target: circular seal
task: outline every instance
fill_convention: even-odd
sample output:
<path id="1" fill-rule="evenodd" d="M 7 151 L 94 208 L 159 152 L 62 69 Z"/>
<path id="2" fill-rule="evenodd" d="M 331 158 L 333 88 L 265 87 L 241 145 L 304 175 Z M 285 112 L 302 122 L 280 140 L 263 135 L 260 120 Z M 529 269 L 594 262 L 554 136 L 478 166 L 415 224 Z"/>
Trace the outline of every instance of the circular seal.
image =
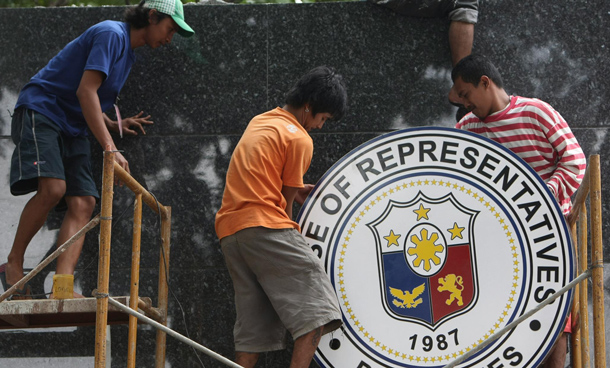
<path id="1" fill-rule="evenodd" d="M 478 346 L 495 333 L 570 282 L 574 278 L 573 251 L 565 221 L 553 196 L 539 176 L 521 159 L 503 146 L 473 133 L 448 128 L 414 128 L 385 134 L 359 146 L 336 163 L 320 180 L 303 206 L 297 220 L 308 243 L 323 261 L 340 303 L 344 324 L 341 329 L 324 336 L 314 358 L 321 367 L 442 367 Z M 458 367 L 536 367 L 550 350 L 562 329 L 570 308 L 572 295 L 568 292 L 463 363 Z"/>

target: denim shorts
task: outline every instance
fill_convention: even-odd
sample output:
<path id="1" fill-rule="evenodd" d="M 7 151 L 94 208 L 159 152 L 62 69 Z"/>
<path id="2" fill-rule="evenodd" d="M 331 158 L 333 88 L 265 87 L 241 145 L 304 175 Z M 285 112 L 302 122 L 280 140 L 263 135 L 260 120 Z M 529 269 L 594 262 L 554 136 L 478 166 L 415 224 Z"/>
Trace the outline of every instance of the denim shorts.
<path id="1" fill-rule="evenodd" d="M 10 175 L 10 190 L 13 195 L 22 195 L 38 190 L 38 177 L 63 179 L 66 183 L 66 196 L 90 196 L 100 198 L 93 178 L 91 167 L 91 156 L 89 140 L 85 137 L 71 137 L 64 134 L 58 125 L 45 116 L 35 111 L 24 108 L 18 108 L 12 118 L 11 136 L 16 147 L 12 155 Z"/>
<path id="2" fill-rule="evenodd" d="M 341 314 L 336 294 L 320 260 L 309 247 L 301 234 L 296 229 L 271 229 L 259 227 L 245 229 L 221 239 L 222 250 L 234 285 L 237 316 L 234 329 L 235 351 L 256 353 L 284 349 L 287 331 L 296 339 L 324 325 L 323 334 L 333 331 L 341 326 Z"/>

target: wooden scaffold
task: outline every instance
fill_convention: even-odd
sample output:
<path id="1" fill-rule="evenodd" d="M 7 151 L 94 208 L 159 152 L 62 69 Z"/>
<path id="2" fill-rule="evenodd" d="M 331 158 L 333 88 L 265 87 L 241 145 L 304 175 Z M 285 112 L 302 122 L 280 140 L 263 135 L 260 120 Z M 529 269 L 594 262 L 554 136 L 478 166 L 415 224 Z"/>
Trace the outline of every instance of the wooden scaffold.
<path id="1" fill-rule="evenodd" d="M 167 328 L 171 221 L 171 207 L 163 205 L 115 161 L 113 151 L 104 151 L 101 205 L 101 213 L 97 215 L 86 225 L 18 282 L 0 296 L 0 329 L 96 325 L 95 348 L 95 368 L 106 368 L 106 343 L 107 325 L 112 324 L 129 324 L 127 358 L 127 368 L 136 367 L 136 345 L 138 320 L 157 328 L 156 345 L 155 368 L 165 367 L 166 347 L 166 338 L 168 334 L 230 367 L 240 368 L 241 366 L 172 330 Z M 91 298 L 65 299 L 6 300 L 67 249 L 77 240 L 99 224 L 100 226 L 98 276 L 98 285 Z M 113 193 L 113 186 L 116 179 L 120 181 L 135 194 L 134 209 L 130 292 L 129 296 L 114 297 L 110 295 L 109 286 Z M 139 297 L 140 248 L 143 202 L 160 216 L 162 245 L 159 258 L 158 300 L 157 307 L 153 307 L 150 298 Z"/>

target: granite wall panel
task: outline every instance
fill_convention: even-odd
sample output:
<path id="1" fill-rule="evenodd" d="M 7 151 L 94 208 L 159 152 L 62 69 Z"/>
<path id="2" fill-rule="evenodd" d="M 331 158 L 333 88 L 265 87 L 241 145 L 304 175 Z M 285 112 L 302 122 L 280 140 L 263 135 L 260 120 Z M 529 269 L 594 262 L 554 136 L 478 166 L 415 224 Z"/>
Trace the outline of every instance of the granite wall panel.
<path id="1" fill-rule="evenodd" d="M 170 326 L 224 356 L 233 357 L 232 330 L 234 319 L 233 290 L 214 231 L 214 215 L 220 205 L 226 171 L 232 150 L 251 117 L 283 103 L 284 94 L 301 74 L 319 64 L 331 65 L 344 75 L 349 89 L 350 111 L 341 122 L 327 124 L 322 131 L 312 132 L 316 152 L 305 181 L 314 182 L 344 154 L 377 135 L 400 128 L 435 125 L 449 127 L 455 123 L 455 108 L 447 102 L 451 68 L 447 37 L 449 22 L 442 18 L 421 19 L 405 17 L 363 1 L 347 3 L 185 6 L 186 20 L 198 33 L 189 40 L 176 36 L 170 46 L 156 50 L 137 48 L 137 61 L 120 96 L 121 113 L 128 117 L 140 111 L 151 114 L 155 124 L 146 129 L 147 134 L 115 140 L 129 161 L 133 175 L 165 205 L 171 206 L 173 215 L 170 278 Z M 507 0 L 482 0 L 475 36 L 475 51 L 489 55 L 499 67 L 509 93 L 540 98 L 552 104 L 569 122 L 587 155 L 602 154 L 602 183 L 607 178 L 610 166 L 604 155 L 609 149 L 608 67 L 609 10 L 606 0 L 546 0 L 518 3 Z M 8 254 L 20 212 L 29 197 L 10 197 L 8 186 L 8 172 L 13 145 L 10 138 L 10 116 L 21 86 L 68 42 L 90 26 L 104 19 L 122 19 L 123 7 L 73 8 L 0 9 L 0 196 L 3 220 L 0 224 L 0 262 Z M 94 327 L 82 327 L 33 331 L 0 331 L 0 366 L 46 362 L 46 366 L 76 367 L 93 354 Z M 131 223 L 133 196 L 126 188 L 115 188 L 111 294 L 127 295 L 129 291 Z M 158 217 L 146 209 L 143 216 L 141 294 L 156 301 L 160 239 Z M 98 229 L 88 235 L 76 274 L 76 290 L 88 295 L 96 286 Z M 52 251 L 62 215 L 53 213 L 28 250 L 25 267 L 32 268 Z M 168 337 L 167 362 L 171 367 L 197 367 L 201 363 L 188 346 Z M 154 330 L 141 326 L 138 339 L 138 367 L 154 365 Z M 127 327 L 112 326 L 111 366 L 126 366 Z M 261 355 L 259 366 L 271 368 L 289 365 L 290 349 Z M 50 292 L 53 266 L 32 281 L 36 293 Z M 101 150 L 92 139 L 94 169 L 101 183 Z M 206 356 L 200 356 L 206 367 L 222 366 Z M 603 206 L 603 218 L 610 216 L 607 200 Z M 608 221 L 604 221 L 605 241 L 609 237 Z M 606 245 L 606 262 L 610 262 L 610 250 Z M 608 198 L 609 192 L 605 186 L 601 197 Z"/>

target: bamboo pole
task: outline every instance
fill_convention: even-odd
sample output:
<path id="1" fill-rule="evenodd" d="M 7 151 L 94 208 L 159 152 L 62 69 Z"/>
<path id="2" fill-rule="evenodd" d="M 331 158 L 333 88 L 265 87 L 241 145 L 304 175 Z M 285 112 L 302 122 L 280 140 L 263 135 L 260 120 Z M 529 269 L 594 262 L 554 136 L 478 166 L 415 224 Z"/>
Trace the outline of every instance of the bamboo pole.
<path id="1" fill-rule="evenodd" d="M 603 259 L 601 193 L 600 160 L 599 155 L 592 155 L 589 160 L 590 176 L 590 208 L 591 216 L 592 266 L 593 309 L 594 335 L 594 359 L 596 368 L 606 368 L 605 345 L 604 297 L 603 282 Z"/>
<path id="2" fill-rule="evenodd" d="M 142 194 L 138 193 L 136 196 L 134 204 L 133 233 L 132 248 L 131 276 L 130 299 L 130 308 L 134 310 L 138 309 L 139 294 L 140 255 L 141 241 L 142 215 Z M 130 315 L 129 320 L 128 347 L 128 353 L 127 357 L 128 363 L 128 368 L 135 368 L 136 358 L 137 324 L 137 317 Z"/>
<path id="3" fill-rule="evenodd" d="M 146 315 L 156 321 L 158 321 L 162 320 L 162 315 L 158 309 L 153 307 L 151 302 L 145 302 L 144 300 L 140 299 L 138 301 L 138 308 L 143 311 Z"/>
<path id="4" fill-rule="evenodd" d="M 122 183 L 132 190 L 136 194 L 141 194 L 143 198 L 143 202 L 147 204 L 155 213 L 161 212 L 162 217 L 166 217 L 167 208 L 160 203 L 141 185 L 128 173 L 117 163 L 115 163 L 114 166 L 115 173 Z"/>
<path id="5" fill-rule="evenodd" d="M 108 292 L 110 264 L 110 247 L 112 219 L 113 190 L 114 178 L 114 152 L 110 151 L 107 147 L 104 153 L 102 191 L 102 204 L 101 215 L 98 275 L 96 321 L 95 368 L 106 368 L 106 343 L 108 308 Z"/>
<path id="6" fill-rule="evenodd" d="M 163 205 L 157 201 L 155 197 L 151 194 L 143 187 L 128 173 L 119 165 L 115 162 L 114 167 L 114 172 L 121 181 L 136 194 L 141 194 L 143 202 L 147 204 L 154 212 L 161 215 L 162 237 L 162 242 L 163 246 L 160 257 L 160 267 L 158 301 L 157 315 L 161 323 L 167 325 L 168 291 L 168 287 L 166 277 L 166 263 L 169 270 L 169 253 L 171 230 L 171 208 Z M 156 347 L 156 368 L 165 367 L 166 345 L 166 336 L 164 332 L 160 330 L 157 332 Z"/>
<path id="7" fill-rule="evenodd" d="M 54 252 L 41 262 L 31 271 L 0 296 L 0 302 L 4 301 L 18 289 L 22 289 L 24 285 L 55 259 L 63 253 L 73 244 L 90 230 L 99 224 L 100 220 L 100 215 L 98 214 L 82 228 L 63 244 L 57 248 Z"/>
<path id="8" fill-rule="evenodd" d="M 168 281 L 169 275 L 170 253 L 171 219 L 171 207 L 165 207 L 166 211 L 164 216 L 162 216 L 161 223 L 162 248 L 160 251 L 160 258 L 158 296 L 158 307 L 162 314 L 162 320 L 160 324 L 167 325 L 168 303 Z M 166 333 L 161 329 L 157 330 L 156 347 L 156 368 L 161 368 L 165 367 L 166 346 Z"/>
<path id="9" fill-rule="evenodd" d="M 588 307 L 588 280 L 586 280 L 580 284 L 580 308 L 579 319 L 581 342 L 581 368 L 590 368 L 589 334 Z M 581 271 L 587 269 L 588 265 L 588 249 L 587 251 L 588 239 L 587 235 L 588 229 L 588 219 L 586 207 L 584 205 L 580 211 L 578 225 L 579 223 L 579 241 L 582 245 L 580 248 L 580 257 L 579 255 L 580 264 L 579 268 Z"/>
<path id="10" fill-rule="evenodd" d="M 571 344 L 571 359 L 573 368 L 582 368 L 581 363 L 581 346 L 580 342 L 582 337 L 580 328 L 572 330 L 570 341 L 566 342 Z M 570 322 L 577 318 L 580 311 L 581 295 L 579 291 L 579 285 L 575 285 L 573 302 L 571 310 L 571 320 Z M 576 260 L 575 262 L 575 266 L 577 270 L 579 269 L 578 254 L 578 249 L 583 247 L 582 243 L 579 243 L 578 240 L 576 228 L 576 224 L 570 225 L 570 231 L 575 251 L 574 254 Z M 585 284 L 588 280 L 586 279 L 580 284 Z M 577 274 L 579 274 L 583 271 L 578 271 Z M 586 248 L 586 242 L 584 246 Z"/>

